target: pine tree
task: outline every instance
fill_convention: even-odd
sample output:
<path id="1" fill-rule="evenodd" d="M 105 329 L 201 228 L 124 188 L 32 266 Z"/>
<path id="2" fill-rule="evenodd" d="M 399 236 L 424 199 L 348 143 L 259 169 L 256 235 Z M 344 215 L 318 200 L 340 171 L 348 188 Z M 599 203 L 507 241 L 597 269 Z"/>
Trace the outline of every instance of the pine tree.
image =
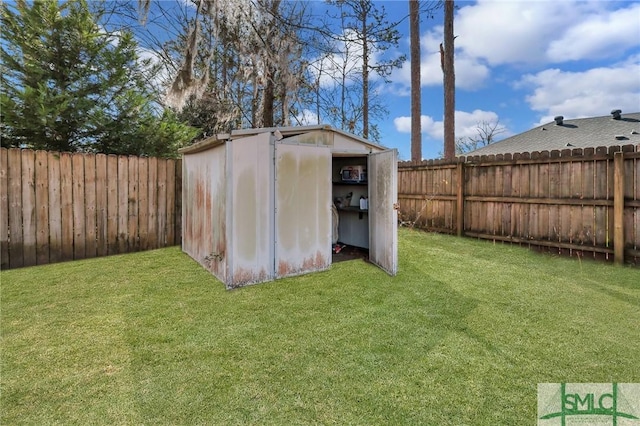
<path id="1" fill-rule="evenodd" d="M 100 17 L 92 14 L 86 0 L 70 0 L 63 2 L 52 0 L 41 0 L 30 2 L 19 0 L 13 4 L 3 3 L 0 10 L 2 19 L 1 42 L 2 76 L 0 94 L 2 117 L 2 145 L 61 151 L 82 151 L 124 154 L 175 155 L 176 147 L 192 138 L 194 132 L 179 123 L 169 111 L 163 115 L 148 87 L 143 65 L 136 52 L 137 44 L 131 32 L 121 31 L 110 34 L 98 25 Z M 167 128 L 175 131 L 175 138 L 166 138 Z M 163 118 L 167 121 L 164 126 L 160 124 Z"/>

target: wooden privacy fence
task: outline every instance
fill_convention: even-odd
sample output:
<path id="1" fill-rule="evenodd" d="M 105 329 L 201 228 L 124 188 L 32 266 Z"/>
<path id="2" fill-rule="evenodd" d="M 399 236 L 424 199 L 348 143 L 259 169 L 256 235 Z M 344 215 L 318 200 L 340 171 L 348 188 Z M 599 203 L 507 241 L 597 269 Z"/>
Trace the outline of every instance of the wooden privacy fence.
<path id="1" fill-rule="evenodd" d="M 640 146 L 624 146 L 525 153 L 459 158 L 454 163 L 435 160 L 417 163 L 405 162 L 399 164 L 398 188 L 401 220 L 425 229 L 493 240 L 524 244 L 558 252 L 600 258 L 613 259 L 618 263 L 628 262 L 640 264 Z"/>
<path id="2" fill-rule="evenodd" d="M 157 248 L 179 244 L 181 224 L 181 160 L 95 154 L 66 153 L 0 148 L 0 237 L 2 269 L 42 264 Z"/>

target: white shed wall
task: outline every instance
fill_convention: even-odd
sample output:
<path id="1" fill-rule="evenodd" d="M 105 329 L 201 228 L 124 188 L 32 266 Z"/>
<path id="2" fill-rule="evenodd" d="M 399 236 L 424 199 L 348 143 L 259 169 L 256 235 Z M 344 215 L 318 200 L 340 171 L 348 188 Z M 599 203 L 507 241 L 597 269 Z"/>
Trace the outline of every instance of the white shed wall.
<path id="1" fill-rule="evenodd" d="M 276 254 L 277 276 L 280 277 L 327 269 L 331 264 L 331 242 L 332 238 L 331 217 L 331 153 L 328 147 L 276 144 Z"/>
<path id="2" fill-rule="evenodd" d="M 183 162 L 183 213 L 182 221 L 184 228 L 182 239 L 182 247 L 185 252 L 221 280 L 226 281 L 227 250 L 226 227 L 226 210 L 227 205 L 226 188 L 226 161 L 225 146 L 221 145 L 209 150 L 185 156 Z"/>
<path id="3" fill-rule="evenodd" d="M 231 226 L 230 238 L 231 242 L 230 276 L 227 283 L 227 287 L 235 287 L 247 284 L 266 281 L 274 278 L 273 243 L 274 212 L 273 201 L 273 152 L 270 143 L 270 133 L 264 133 L 253 136 L 240 138 L 228 143 L 230 159 L 228 179 L 230 179 L 230 209 L 228 213 Z"/>

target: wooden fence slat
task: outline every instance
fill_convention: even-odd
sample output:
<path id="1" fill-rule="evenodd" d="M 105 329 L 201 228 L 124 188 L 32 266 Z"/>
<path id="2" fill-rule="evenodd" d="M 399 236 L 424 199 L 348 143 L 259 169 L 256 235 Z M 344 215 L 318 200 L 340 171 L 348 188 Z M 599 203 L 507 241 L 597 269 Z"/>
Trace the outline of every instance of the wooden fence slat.
<path id="1" fill-rule="evenodd" d="M 24 265 L 23 244 L 22 219 L 22 159 L 21 150 L 17 148 L 11 148 L 8 152 L 8 164 L 9 168 L 8 183 L 9 229 L 9 244 L 10 268 L 20 267 Z"/>
<path id="2" fill-rule="evenodd" d="M 601 200 L 609 200 L 608 193 L 608 172 L 607 172 L 609 160 L 595 160 L 594 183 L 594 198 Z M 608 225 L 607 221 L 608 207 L 595 207 L 595 220 L 596 226 L 595 233 L 596 245 L 604 247 L 609 247 L 609 243 L 610 239 Z M 600 148 L 596 148 L 595 155 L 606 155 L 606 148 L 602 147 Z"/>
<path id="3" fill-rule="evenodd" d="M 634 224 L 633 224 L 635 232 L 633 238 L 633 242 L 632 247 L 636 252 L 640 251 L 640 208 L 636 208 L 634 214 Z M 634 201 L 640 201 L 640 159 L 636 158 L 634 160 L 635 167 L 634 170 Z M 636 255 L 633 260 L 636 264 L 640 262 L 640 255 Z M 640 146 L 636 146 L 636 151 L 640 153 Z"/>
<path id="4" fill-rule="evenodd" d="M 128 190 L 129 186 L 128 181 L 128 158 L 125 156 L 118 156 L 118 177 L 117 181 L 118 193 L 118 207 L 117 244 L 119 253 L 126 253 L 128 249 L 128 209 L 129 205 L 128 198 Z"/>
<path id="5" fill-rule="evenodd" d="M 561 205 L 559 208 L 560 224 L 559 228 L 560 234 L 559 242 L 563 243 L 572 242 L 571 225 L 571 207 L 567 205 Z M 571 173 L 572 167 L 571 162 L 568 161 L 561 163 L 560 179 L 563 184 L 560 186 L 560 198 L 571 198 L 572 195 L 570 183 L 572 178 Z"/>
<path id="6" fill-rule="evenodd" d="M 9 214 L 8 191 L 8 176 L 9 172 L 8 167 L 8 150 L 5 148 L 0 148 L 0 271 L 9 268 Z"/>
<path id="7" fill-rule="evenodd" d="M 528 211 L 529 231 L 529 238 L 533 240 L 540 240 L 541 238 L 540 224 L 541 216 L 543 216 L 542 210 L 546 206 L 538 204 L 531 204 Z M 529 173 L 529 182 L 528 186 L 529 196 L 534 197 L 541 197 L 540 193 L 544 190 L 542 188 L 544 185 L 541 179 L 540 163 L 532 163 L 528 165 Z M 539 152 L 534 152 L 531 154 L 532 158 L 539 159 Z"/>
<path id="8" fill-rule="evenodd" d="M 465 180 L 464 173 L 464 166 L 462 163 L 458 163 L 456 172 L 457 178 L 457 183 L 456 185 L 457 189 L 456 212 L 456 231 L 458 236 L 461 237 L 464 233 L 464 178 Z"/>
<path id="9" fill-rule="evenodd" d="M 36 247 L 37 243 L 36 214 L 35 168 L 35 152 L 30 150 L 22 150 L 22 218 L 23 246 L 24 266 L 37 265 L 37 260 Z"/>
<path id="10" fill-rule="evenodd" d="M 582 211 L 582 222 L 585 244 L 593 246 L 595 243 L 596 237 L 595 235 L 596 227 L 594 223 L 595 219 L 595 210 L 594 206 L 584 205 Z M 582 193 L 583 198 L 589 200 L 594 199 L 595 187 L 595 165 L 593 161 L 582 161 L 583 188 Z M 593 155 L 593 149 L 589 149 L 589 153 Z M 592 256 L 596 256 L 596 252 L 592 252 Z"/>
<path id="11" fill-rule="evenodd" d="M 614 179 L 613 188 L 614 198 L 613 221 L 614 262 L 617 264 L 624 264 L 624 248 L 625 244 L 624 239 L 625 235 L 624 230 L 624 216 L 625 176 L 624 157 L 622 152 L 616 152 L 614 156 Z"/>
<path id="12" fill-rule="evenodd" d="M 138 207 L 138 233 L 140 241 L 140 249 L 145 250 L 149 247 L 148 240 L 148 216 L 149 212 L 148 201 L 149 184 L 148 169 L 148 158 L 144 157 L 138 158 L 138 174 L 139 178 L 138 182 L 138 196 L 139 200 Z"/>
<path id="13" fill-rule="evenodd" d="M 538 234 L 536 238 L 543 240 L 549 240 L 549 225 L 551 206 L 539 206 L 538 221 Z M 539 166 L 539 175 L 540 183 L 537 195 L 541 197 L 549 197 L 549 189 L 550 185 L 549 176 L 549 163 L 545 161 L 549 156 L 544 156 L 541 161 L 542 161 Z"/>
<path id="14" fill-rule="evenodd" d="M 578 244 L 583 244 L 586 236 L 582 221 L 582 207 L 578 206 L 571 206 L 571 240 L 570 242 Z M 583 198 L 583 186 L 582 163 L 581 161 L 572 161 L 571 179 L 570 184 L 572 196 L 576 198 Z"/>
<path id="15" fill-rule="evenodd" d="M 493 233 L 497 235 L 502 235 L 503 230 L 502 226 L 502 222 L 504 205 L 503 203 L 494 203 L 494 214 Z M 494 181 L 494 186 L 490 195 L 502 196 L 503 192 L 504 178 L 503 174 L 504 170 L 502 166 L 500 166 L 495 168 Z"/>
<path id="16" fill-rule="evenodd" d="M 167 203 L 167 190 L 166 192 L 167 184 L 166 182 L 167 178 L 167 173 L 166 160 L 158 160 L 158 174 L 157 178 L 158 186 L 158 211 L 157 218 L 158 226 L 157 224 L 158 236 L 158 247 L 162 247 L 166 246 L 166 225 Z"/>
<path id="17" fill-rule="evenodd" d="M 108 239 L 107 235 L 108 221 L 107 217 L 108 203 L 108 191 L 107 168 L 107 156 L 104 154 L 97 154 L 95 157 L 95 192 L 96 230 L 96 254 L 98 257 L 108 255 Z"/>
<path id="18" fill-rule="evenodd" d="M 166 189 L 167 206 L 166 209 L 166 239 L 165 246 L 173 246 L 175 243 L 175 230 L 174 226 L 175 220 L 175 189 L 176 175 L 175 160 L 169 159 L 166 165 L 167 184 Z"/>
<path id="19" fill-rule="evenodd" d="M 48 209 L 49 217 L 49 263 L 55 263 L 62 260 L 62 221 L 61 217 L 60 166 L 60 154 L 53 152 L 47 152 L 48 170 L 48 199 L 49 205 Z"/>
<path id="20" fill-rule="evenodd" d="M 119 208 L 118 185 L 118 157 L 115 155 L 108 155 L 107 158 L 107 241 L 108 245 L 107 250 L 107 254 L 114 254 L 119 253 L 118 238 L 118 218 Z"/>
<path id="21" fill-rule="evenodd" d="M 69 153 L 60 153 L 60 189 L 61 211 L 61 249 L 60 256 L 63 261 L 74 259 L 74 227 L 73 204 L 73 176 L 72 155 Z"/>
<path id="22" fill-rule="evenodd" d="M 158 175 L 158 159 L 153 157 L 149 158 L 148 171 L 149 182 L 148 189 L 148 198 L 147 196 L 148 204 L 148 249 L 154 249 L 158 247 L 158 239 L 157 214 L 158 210 L 157 193 L 158 185 L 157 187 Z"/>
<path id="23" fill-rule="evenodd" d="M 176 207 L 175 226 L 176 244 L 182 244 L 182 180 L 183 176 L 182 169 L 182 160 L 180 159 L 176 161 L 176 186 L 175 190 L 176 194 Z"/>
<path id="24" fill-rule="evenodd" d="M 554 161 L 550 161 L 548 166 L 549 180 L 548 198 L 558 198 L 560 195 L 560 186 L 561 182 L 560 169 L 560 163 Z M 560 225 L 560 221 L 559 206 L 549 206 L 549 223 L 548 240 L 561 242 Z M 558 151 L 551 151 L 551 158 L 557 158 Z"/>
<path id="25" fill-rule="evenodd" d="M 85 176 L 85 258 L 92 258 L 96 256 L 97 252 L 97 238 L 96 223 L 97 219 L 96 212 L 96 156 L 93 154 L 84 154 Z"/>
<path id="26" fill-rule="evenodd" d="M 509 203 L 503 203 L 502 220 L 502 226 L 501 235 L 506 236 L 512 236 L 511 228 L 512 229 L 511 219 L 512 221 L 512 205 Z M 512 182 L 512 167 L 509 163 L 503 166 L 503 177 L 502 192 L 503 196 L 511 196 L 512 194 L 511 186 Z"/>
<path id="27" fill-rule="evenodd" d="M 38 265 L 47 264 L 50 262 L 50 247 L 49 240 L 50 236 L 49 199 L 49 194 L 48 153 L 45 151 L 36 151 L 35 155 L 35 195 L 36 219 L 36 261 Z"/>
<path id="28" fill-rule="evenodd" d="M 520 224 L 521 210 L 522 206 L 519 204 L 512 204 L 511 209 L 511 226 L 510 235 L 514 237 L 522 237 L 522 228 Z M 511 186 L 511 195 L 514 196 L 520 197 L 521 193 L 521 182 L 520 178 L 521 170 L 522 165 L 516 165 L 512 167 L 511 179 L 512 177 Z"/>
<path id="29" fill-rule="evenodd" d="M 519 214 L 520 228 L 520 236 L 527 239 L 531 239 L 532 237 L 531 233 L 530 212 L 532 206 L 525 205 L 521 207 Z M 531 169 L 529 164 L 522 164 L 520 168 L 520 195 L 522 198 L 526 198 L 530 196 L 530 177 Z M 526 160 L 530 153 L 523 153 Z"/>
<path id="30" fill-rule="evenodd" d="M 128 159 L 128 216 L 127 220 L 128 224 L 128 238 L 127 243 L 128 247 L 128 251 L 139 251 L 138 228 L 138 210 L 139 206 L 138 191 L 139 182 L 138 167 L 138 158 L 131 155 Z"/>
<path id="31" fill-rule="evenodd" d="M 86 223 L 85 216 L 85 197 L 84 154 L 78 153 L 72 154 L 72 176 L 73 188 L 72 192 L 73 200 L 73 247 L 74 259 L 81 259 L 85 258 L 85 227 Z"/>

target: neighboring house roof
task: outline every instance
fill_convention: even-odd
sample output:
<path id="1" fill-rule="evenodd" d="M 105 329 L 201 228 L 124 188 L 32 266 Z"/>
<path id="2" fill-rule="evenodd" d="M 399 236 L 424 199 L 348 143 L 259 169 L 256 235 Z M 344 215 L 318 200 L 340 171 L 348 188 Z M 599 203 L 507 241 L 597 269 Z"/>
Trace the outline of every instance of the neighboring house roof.
<path id="1" fill-rule="evenodd" d="M 608 116 L 564 120 L 561 116 L 556 117 L 555 121 L 494 143 L 465 154 L 465 156 L 507 154 L 580 148 L 593 148 L 602 146 L 631 145 L 640 144 L 640 112 L 625 114 L 621 114 L 619 110 L 615 110 Z"/>

